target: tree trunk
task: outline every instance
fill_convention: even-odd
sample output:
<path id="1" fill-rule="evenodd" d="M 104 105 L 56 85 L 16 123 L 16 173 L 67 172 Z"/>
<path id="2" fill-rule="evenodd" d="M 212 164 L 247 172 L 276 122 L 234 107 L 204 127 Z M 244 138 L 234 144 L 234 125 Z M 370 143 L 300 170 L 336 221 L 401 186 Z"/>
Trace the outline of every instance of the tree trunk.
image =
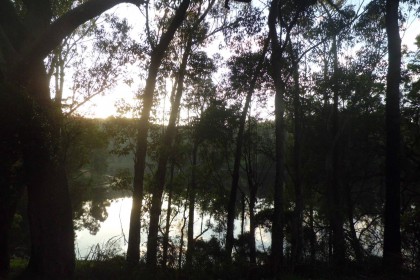
<path id="1" fill-rule="evenodd" d="M 46 163 L 44 168 L 37 168 L 36 173 L 28 184 L 28 208 L 31 237 L 31 257 L 28 266 L 28 270 L 30 277 L 39 277 L 47 279 L 70 279 L 73 275 L 75 263 L 74 242 L 74 236 L 72 220 L 72 215 L 65 171 L 63 166 L 55 166 L 56 163 Z M 35 162 L 39 163 L 39 159 Z M 48 191 L 48 195 L 44 194 Z"/>
<path id="2" fill-rule="evenodd" d="M 171 206 L 172 201 L 173 187 L 173 181 L 174 169 L 175 165 L 173 161 L 171 165 L 170 176 L 170 180 L 168 186 L 168 206 L 166 220 L 165 230 L 163 240 L 163 252 L 162 263 L 162 267 L 166 267 L 167 263 L 168 252 L 169 238 L 170 227 L 171 217 L 171 210 L 172 204 Z"/>
<path id="3" fill-rule="evenodd" d="M 243 140 L 246 120 L 251 101 L 255 88 L 258 78 L 260 77 L 266 52 L 268 47 L 268 40 L 266 40 L 263 49 L 261 58 L 259 61 L 249 85 L 246 97 L 245 103 L 239 122 L 239 128 L 236 140 L 236 148 L 234 161 L 234 165 L 232 175 L 232 179 L 231 190 L 227 210 L 227 221 L 226 244 L 226 259 L 229 263 L 233 247 L 234 237 L 234 225 L 236 202 L 236 197 L 238 188 L 239 180 L 239 172 L 242 153 Z"/>
<path id="4" fill-rule="evenodd" d="M 273 0 L 270 7 L 268 23 L 272 49 L 271 61 L 272 67 L 272 78 L 274 82 L 275 90 L 275 156 L 276 160 L 274 194 L 274 210 L 272 228 L 272 240 L 271 269 L 273 276 L 276 276 L 280 271 L 283 261 L 283 244 L 284 234 L 283 229 L 284 225 L 283 218 L 283 190 L 285 178 L 285 156 L 284 113 L 285 108 L 284 101 L 284 86 L 281 75 L 281 64 L 282 52 L 276 29 L 276 23 L 279 11 L 279 5 L 278 0 Z"/>
<path id="5" fill-rule="evenodd" d="M 185 215 L 186 210 L 187 206 L 185 204 L 184 208 L 183 217 L 183 224 L 180 231 L 181 232 L 180 239 L 180 244 L 178 260 L 178 269 L 180 270 L 182 267 L 183 248 L 184 244 L 184 231 L 186 223 L 186 219 L 187 219 Z"/>
<path id="6" fill-rule="evenodd" d="M 167 49 L 176 31 L 183 21 L 190 2 L 190 0 L 183 0 L 175 14 L 166 32 L 164 32 L 160 38 L 159 44 L 153 49 L 149 68 L 148 77 L 146 81 L 146 85 L 143 96 L 143 108 L 137 131 L 137 138 L 135 160 L 135 165 L 133 187 L 133 202 L 130 219 L 130 225 L 127 255 L 127 261 L 133 263 L 139 263 L 140 234 L 141 226 L 140 222 L 143 194 L 145 165 L 147 150 L 147 141 L 149 126 L 149 117 L 153 102 L 153 98 L 158 70 Z M 156 266 L 156 256 L 154 262 Z M 160 206 L 154 206 L 160 209 Z"/>
<path id="7" fill-rule="evenodd" d="M 302 117 L 300 97 L 299 74 L 299 66 L 294 55 L 292 54 L 294 89 L 293 105 L 294 109 L 294 174 L 294 186 L 295 198 L 294 221 L 294 234 L 292 246 L 292 264 L 295 265 L 302 263 L 303 251 L 303 214 L 304 210 L 303 191 L 301 180 L 301 150 L 302 128 Z"/>
<path id="8" fill-rule="evenodd" d="M 0 125 L 1 129 L 0 138 L 0 210 L 0 278 L 6 278 L 10 267 L 9 242 L 10 234 L 10 230 L 18 202 L 21 197 L 24 190 L 23 168 L 22 147 L 16 136 L 27 130 L 24 125 L 30 122 L 23 112 L 27 107 L 27 101 L 24 100 L 22 95 L 0 80 Z M 20 107 L 20 111 L 15 109 Z"/>
<path id="9" fill-rule="evenodd" d="M 251 147 L 253 144 L 249 140 L 246 156 L 246 171 L 248 184 L 249 194 L 249 206 L 248 204 L 249 212 L 250 227 L 249 242 L 249 248 L 250 252 L 249 255 L 251 264 L 256 264 L 256 251 L 255 232 L 256 228 L 255 213 L 255 206 L 257 198 L 257 194 L 258 186 L 254 179 L 253 162 L 252 158 L 253 156 Z M 250 140 L 251 136 L 251 123 L 249 120 L 248 125 L 248 133 L 250 136 L 248 139 Z"/>
<path id="10" fill-rule="evenodd" d="M 241 233 L 242 237 L 244 235 L 245 219 L 246 203 L 246 198 L 245 193 L 241 191 L 241 208 L 242 206 L 241 213 Z"/>
<path id="11" fill-rule="evenodd" d="M 179 71 L 179 74 L 177 84 L 177 89 L 173 103 L 171 107 L 171 111 L 168 126 L 164 134 L 162 142 L 160 146 L 160 153 L 158 163 L 158 167 L 154 179 L 152 191 L 152 204 L 150 212 L 150 221 L 147 245 L 147 264 L 153 269 L 157 263 L 157 246 L 159 227 L 159 217 L 161 212 L 162 198 L 165 183 L 167 162 L 172 149 L 173 142 L 176 134 L 176 122 L 178 115 L 181 99 L 183 91 L 184 81 L 187 63 L 189 58 L 192 46 L 192 39 L 191 37 L 187 44 Z"/>
<path id="12" fill-rule="evenodd" d="M 45 69 L 42 60 L 32 66 L 23 73 L 31 77 L 26 81 L 27 89 L 34 98 L 35 102 L 31 128 L 24 137 L 25 141 L 23 156 L 25 164 L 25 171 L 28 193 L 28 212 L 31 237 L 31 255 L 27 272 L 29 277 L 53 279 L 62 278 L 67 279 L 72 277 L 75 265 L 74 238 L 70 198 L 67 179 L 60 144 L 60 132 L 61 116 L 56 113 L 53 103 L 50 98 Z"/>
<path id="13" fill-rule="evenodd" d="M 347 210 L 350 235 L 351 245 L 355 254 L 355 258 L 358 263 L 362 263 L 363 259 L 363 248 L 357 236 L 355 227 L 353 210 L 354 212 L 354 205 L 351 194 L 351 187 L 349 184 L 346 189 L 346 193 L 347 205 L 348 210 Z"/>
<path id="14" fill-rule="evenodd" d="M 401 250 L 400 215 L 400 131 L 400 94 L 399 87 L 401 79 L 401 41 L 399 33 L 398 20 L 398 12 L 399 0 L 386 0 L 386 28 L 388 39 L 388 67 L 386 97 L 385 117 L 386 127 L 386 146 L 385 195 L 384 228 L 384 251 L 383 255 L 384 267 L 397 273 L 401 268 L 402 263 Z"/>
<path id="15" fill-rule="evenodd" d="M 310 256 L 311 264 L 315 264 L 316 256 L 316 235 L 314 225 L 314 215 L 313 202 L 311 202 L 309 208 L 310 206 L 309 213 L 309 217 L 310 237 L 310 241 L 309 239 L 310 245 Z"/>
<path id="16" fill-rule="evenodd" d="M 257 190 L 257 186 L 253 181 L 251 177 L 251 173 L 248 176 L 248 181 L 250 193 L 249 204 L 249 208 L 250 230 L 249 244 L 250 248 L 250 263 L 252 264 L 256 264 L 256 251 L 255 232 L 256 228 L 255 213 L 255 207 Z"/>
<path id="17" fill-rule="evenodd" d="M 192 158 L 192 168 L 191 183 L 189 191 L 189 209 L 188 224 L 187 243 L 186 262 L 186 266 L 187 270 L 192 269 L 192 260 L 194 253 L 194 216 L 195 210 L 196 184 L 197 160 L 198 144 L 194 143 Z"/>
<path id="18" fill-rule="evenodd" d="M 1 179 L 2 181 L 0 185 L 0 252 L 0 279 L 6 278 L 8 274 L 10 267 L 9 241 L 10 235 L 10 231 L 16 209 L 19 199 L 22 195 L 23 190 L 23 186 L 16 185 L 12 184 L 8 178 L 2 176 Z M 6 176 L 11 175 L 6 173 L 9 170 L 1 170 L 0 172 Z M 3 155 L 5 153 L 0 153 Z"/>
<path id="19" fill-rule="evenodd" d="M 332 263 L 337 271 L 341 270 L 345 262 L 345 251 L 344 226 L 342 198 L 342 188 L 340 180 L 341 168 L 339 150 L 340 152 L 341 139 L 339 129 L 338 102 L 339 95 L 338 74 L 338 61 L 336 37 L 334 35 L 333 40 L 332 52 L 334 56 L 334 71 L 332 84 L 333 94 L 332 122 L 330 136 L 331 134 L 331 149 L 328 153 L 327 158 L 327 168 L 330 175 L 328 184 L 328 194 L 327 194 L 329 209 L 329 215 L 331 231 L 332 253 Z"/>
<path id="20" fill-rule="evenodd" d="M 2 193 L 0 196 L 0 209 L 1 213 L 0 218 L 0 279 L 6 278 L 10 268 L 9 242 L 9 235 L 11 224 L 12 224 L 17 202 L 17 199 L 11 199 L 8 201 L 5 200 L 6 196 L 8 198 L 14 197 L 7 193 Z M 3 183 L 0 187 L 2 192 L 7 190 L 8 185 L 3 185 Z"/>

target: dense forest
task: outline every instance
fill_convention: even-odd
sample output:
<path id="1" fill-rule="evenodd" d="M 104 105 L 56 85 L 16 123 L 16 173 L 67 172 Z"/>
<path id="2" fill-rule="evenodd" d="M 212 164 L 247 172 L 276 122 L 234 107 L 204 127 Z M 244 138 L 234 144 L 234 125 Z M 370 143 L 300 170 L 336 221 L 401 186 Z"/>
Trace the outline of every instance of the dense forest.
<path id="1" fill-rule="evenodd" d="M 402 43 L 407 28 L 418 23 L 420 2 L 416 0 L 152 0 L 0 0 L 0 279 L 250 279 L 420 279 L 420 34 L 414 47 Z M 124 196 L 132 198 L 129 230 L 126 234 L 127 250 L 122 254 L 98 246 L 95 257 L 76 257 L 75 232 L 85 227 L 94 235 L 105 219 L 110 200 Z M 116 114 L 106 119 L 88 118 L 80 111 L 90 102 L 112 94 L 121 95 Z M 125 99 L 122 91 L 134 91 L 134 100 Z"/>

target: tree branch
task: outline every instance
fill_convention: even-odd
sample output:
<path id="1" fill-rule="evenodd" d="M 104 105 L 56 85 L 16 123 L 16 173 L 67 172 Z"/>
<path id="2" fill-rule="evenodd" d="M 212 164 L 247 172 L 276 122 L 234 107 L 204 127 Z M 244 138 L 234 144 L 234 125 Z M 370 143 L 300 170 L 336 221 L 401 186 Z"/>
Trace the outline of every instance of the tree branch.
<path id="1" fill-rule="evenodd" d="M 45 57 L 55 48 L 59 45 L 64 38 L 69 35 L 79 26 L 85 22 L 99 15 L 118 4 L 123 3 L 130 3 L 135 5 L 139 5 L 144 2 L 141 0 L 91 0 L 82 4 L 71 10 L 59 18 L 49 26 L 47 30 L 36 40 L 34 44 L 23 53 L 21 60 L 21 64 Z"/>

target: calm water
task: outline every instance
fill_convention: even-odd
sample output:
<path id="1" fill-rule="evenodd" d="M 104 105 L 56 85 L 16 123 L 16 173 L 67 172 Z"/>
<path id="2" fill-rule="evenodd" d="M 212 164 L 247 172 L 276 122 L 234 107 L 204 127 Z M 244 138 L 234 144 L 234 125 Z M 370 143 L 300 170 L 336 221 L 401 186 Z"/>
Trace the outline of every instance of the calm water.
<path id="1" fill-rule="evenodd" d="M 116 241 L 116 245 L 121 248 L 121 254 L 128 248 L 123 236 L 128 238 L 129 220 L 131 208 L 132 200 L 131 198 L 119 198 L 121 199 L 114 200 L 107 209 L 108 214 L 108 218 L 102 223 L 100 228 L 96 235 L 90 234 L 89 230 L 85 229 L 76 232 L 76 255 L 80 258 L 86 257 L 92 247 L 98 244 L 103 247 L 107 241 L 114 237 L 119 237 Z"/>
<path id="2" fill-rule="evenodd" d="M 107 209 L 108 214 L 108 218 L 102 223 L 100 228 L 96 235 L 90 234 L 88 230 L 84 229 L 76 232 L 76 254 L 79 259 L 86 257 L 94 246 L 107 247 L 106 244 L 111 238 L 115 248 L 119 254 L 124 254 L 127 248 L 127 243 L 129 227 L 129 220 L 132 202 L 132 197 L 127 197 L 114 200 Z M 258 229 L 256 229 L 256 236 L 257 246 L 259 250 L 264 250 L 270 243 L 270 234 Z M 171 237 L 180 236 L 180 232 L 183 222 L 183 208 L 173 220 L 170 231 Z M 208 215 L 204 215 L 202 220 L 197 210 L 195 215 L 194 233 L 196 237 L 201 231 L 201 227 L 206 228 L 206 224 L 210 218 L 210 223 L 215 223 Z M 203 240 L 208 240 L 213 234 L 220 238 L 223 238 L 211 230 L 207 230 L 202 236 Z M 142 232 L 141 239 L 141 250 L 144 251 L 146 246 L 147 237 L 146 233 Z M 235 220 L 235 234 L 240 234 L 240 220 Z M 246 220 L 245 229 L 249 231 L 249 224 Z M 161 219 L 166 218 L 166 210 L 162 216 L 161 214 Z M 186 240 L 186 225 L 185 228 L 184 237 Z M 162 208 L 166 209 L 165 202 Z"/>

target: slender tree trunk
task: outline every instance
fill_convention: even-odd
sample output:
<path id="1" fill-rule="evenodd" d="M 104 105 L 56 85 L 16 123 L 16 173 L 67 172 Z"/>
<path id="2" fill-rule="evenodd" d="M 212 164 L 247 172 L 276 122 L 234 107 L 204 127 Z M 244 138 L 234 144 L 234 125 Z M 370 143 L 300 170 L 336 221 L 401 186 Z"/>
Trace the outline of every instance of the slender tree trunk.
<path id="1" fill-rule="evenodd" d="M 145 166 L 147 150 L 147 141 L 149 126 L 149 119 L 150 113 L 153 103 L 153 98 L 158 71 L 166 51 L 176 31 L 181 24 L 185 17 L 186 12 L 191 0 L 183 0 L 175 14 L 166 32 L 163 33 L 157 46 L 153 49 L 149 68 L 148 77 L 146 81 L 146 85 L 143 96 L 143 108 L 137 131 L 137 138 L 135 158 L 135 165 L 133 187 L 133 201 L 130 219 L 130 225 L 127 255 L 127 261 L 133 263 L 139 263 L 140 234 L 141 226 L 140 222 L 143 194 Z M 152 211 L 160 210 L 160 205 L 155 207 Z M 153 261 L 156 266 L 156 256 Z"/>
<path id="2" fill-rule="evenodd" d="M 361 264 L 363 260 L 363 248 L 357 236 L 355 227 L 353 210 L 354 212 L 354 204 L 352 200 L 351 191 L 351 186 L 348 185 L 346 189 L 346 193 L 347 205 L 348 210 L 347 210 L 350 235 L 351 245 L 355 254 L 356 261 Z"/>
<path id="3" fill-rule="evenodd" d="M 186 267 L 189 271 L 192 267 L 192 260 L 194 253 L 194 225 L 195 201 L 197 184 L 196 179 L 197 165 L 197 161 L 198 143 L 194 142 L 192 157 L 192 166 L 191 185 L 189 191 L 189 208 L 188 225 L 187 242 L 186 263 Z"/>
<path id="4" fill-rule="evenodd" d="M 159 228 L 159 217 L 161 212 L 162 198 L 165 183 L 167 162 L 172 149 L 173 142 L 176 134 L 176 122 L 178 115 L 183 90 L 186 67 L 191 50 L 192 44 L 192 38 L 190 38 L 185 50 L 179 72 L 177 84 L 177 90 L 175 95 L 174 102 L 171 107 L 171 112 L 168 126 L 164 134 L 160 149 L 160 153 L 158 162 L 158 166 L 153 183 L 152 196 L 152 204 L 150 212 L 150 221 L 147 245 L 147 264 L 151 267 L 155 267 L 157 263 L 157 244 Z"/>
<path id="5" fill-rule="evenodd" d="M 251 146 L 253 145 L 250 140 L 247 146 L 248 146 L 246 157 L 246 169 L 248 185 L 249 193 L 249 203 L 248 207 L 249 209 L 250 231 L 249 240 L 250 256 L 249 254 L 251 264 L 256 264 L 256 251 L 255 232 L 256 228 L 255 213 L 255 206 L 257 198 L 257 194 L 258 186 L 254 180 L 254 176 L 252 155 L 252 150 Z M 248 125 L 248 133 L 250 136 L 249 141 L 251 137 L 251 123 L 249 120 Z"/>
<path id="6" fill-rule="evenodd" d="M 311 264 L 314 264 L 316 259 L 316 235 L 314 225 L 314 215 L 313 202 L 311 202 L 309 208 L 310 206 L 309 213 L 309 217 L 310 235 L 311 233 L 310 240 L 310 256 Z"/>
<path id="7" fill-rule="evenodd" d="M 402 262 L 401 251 L 400 212 L 400 119 L 400 94 L 399 87 L 401 79 L 401 41 L 399 33 L 398 18 L 399 0 L 386 0 L 386 15 L 385 20 L 388 39 L 388 66 L 385 115 L 386 131 L 386 157 L 385 186 L 386 190 L 385 199 L 384 224 L 384 248 L 383 259 L 385 268 L 397 272 L 401 269 Z"/>
<path id="8" fill-rule="evenodd" d="M 55 94 L 54 101 L 56 108 L 60 110 L 61 112 L 62 104 L 62 99 L 64 83 L 64 77 L 65 73 L 64 72 L 65 62 L 63 61 L 62 54 L 58 52 L 62 52 L 62 47 L 60 47 L 59 50 L 56 55 L 57 56 L 55 68 L 56 68 L 55 72 Z"/>
<path id="9" fill-rule="evenodd" d="M 275 277 L 278 274 L 281 268 L 283 261 L 283 244 L 284 234 L 283 229 L 284 225 L 283 218 L 283 192 L 285 177 L 285 152 L 284 121 L 284 86 L 281 75 L 281 64 L 282 52 L 276 29 L 276 23 L 279 11 L 279 4 L 278 0 L 273 0 L 270 7 L 268 23 L 272 49 L 271 61 L 272 69 L 272 77 L 276 91 L 275 96 L 275 149 L 276 163 L 275 174 L 274 197 L 274 209 L 272 229 L 272 249 L 271 260 L 272 272 Z"/>
<path id="10" fill-rule="evenodd" d="M 165 181 L 167 160 L 175 137 L 176 130 L 175 126 L 179 111 L 180 103 L 183 92 L 184 82 L 188 60 L 191 54 L 193 43 L 193 34 L 188 34 L 187 42 L 178 74 L 177 87 L 173 105 L 172 103 L 171 113 L 167 129 L 164 135 L 163 143 L 161 145 L 157 171 L 155 175 L 152 200 L 152 205 L 150 213 L 150 222 L 147 246 L 147 263 L 149 267 L 154 268 L 157 262 L 157 244 L 159 224 L 159 218 L 161 210 L 162 198 L 163 190 Z M 194 24 L 194 29 L 198 28 L 199 24 L 203 21 L 216 0 L 212 0 L 207 8 Z M 183 13 L 185 17 L 189 2 L 184 0 L 181 5 L 184 9 Z M 178 27 L 182 22 L 182 20 L 179 16 L 178 21 Z"/>
<path id="11" fill-rule="evenodd" d="M 180 236 L 180 244 L 178 260 L 178 269 L 181 269 L 182 267 L 183 248 L 184 246 L 184 231 L 186 223 L 187 217 L 186 219 L 185 213 L 187 208 L 186 204 L 184 207 L 183 218 L 183 224 L 180 231 L 181 235 Z"/>
<path id="12" fill-rule="evenodd" d="M 292 244 L 292 262 L 294 265 L 302 263 L 303 251 L 303 214 L 304 210 L 303 191 L 301 180 L 301 150 L 302 128 L 302 117 L 300 97 L 299 72 L 299 66 L 293 54 L 293 69 L 294 91 L 293 103 L 294 109 L 294 169 L 295 173 L 294 184 L 295 199 L 294 220 L 294 241 Z"/>
<path id="13" fill-rule="evenodd" d="M 256 184 L 252 182 L 251 176 L 248 176 L 248 180 L 250 192 L 249 204 L 249 208 L 250 230 L 249 244 L 250 248 L 250 263 L 252 264 L 256 264 L 256 251 L 255 232 L 256 228 L 255 213 L 255 207 L 257 190 L 257 186 Z"/>
<path id="14" fill-rule="evenodd" d="M 341 144 L 341 139 L 339 129 L 338 102 L 339 93 L 338 76 L 338 62 L 336 37 L 333 37 L 333 43 L 332 50 L 334 57 L 334 63 L 333 86 L 333 100 L 331 133 L 331 149 L 327 157 L 327 167 L 329 170 L 330 176 L 328 184 L 328 199 L 330 223 L 331 228 L 332 254 L 332 263 L 336 269 L 341 270 L 345 262 L 345 250 L 344 227 L 342 196 L 342 188 L 340 180 L 341 166 L 340 161 L 339 148 Z"/>
<path id="15" fill-rule="evenodd" d="M 231 190 L 227 210 L 228 210 L 227 217 L 226 249 L 226 259 L 229 263 L 233 247 L 234 237 L 234 225 L 236 202 L 236 197 L 238 188 L 239 180 L 239 174 L 240 164 L 242 156 L 242 151 L 243 141 L 246 119 L 250 105 L 257 81 L 257 80 L 261 74 L 262 69 L 265 55 L 267 51 L 268 45 L 268 40 L 266 40 L 263 49 L 261 58 L 259 61 L 254 73 L 247 92 L 245 103 L 239 122 L 239 128 L 236 140 L 236 147 L 233 171 L 232 174 L 232 179 Z"/>
<path id="16" fill-rule="evenodd" d="M 139 263 L 140 253 L 140 246 L 141 216 L 143 195 L 145 166 L 146 162 L 147 146 L 147 138 L 149 127 L 149 118 L 152 105 L 153 97 L 157 74 L 161 61 L 157 56 L 152 55 L 152 60 L 149 69 L 149 74 L 146 82 L 146 86 L 143 97 L 143 108 L 142 113 L 137 130 L 137 138 L 134 169 L 133 190 L 133 199 L 131 212 L 127 254 L 127 261 L 134 264 Z"/>
<path id="17" fill-rule="evenodd" d="M 173 181 L 174 169 L 175 165 L 173 161 L 171 165 L 170 176 L 170 180 L 168 186 L 168 206 L 166 220 L 165 231 L 163 239 L 163 252 L 162 263 L 162 267 L 166 267 L 167 263 L 168 254 L 169 236 L 170 229 L 171 213 L 173 188 Z"/>
<path id="18" fill-rule="evenodd" d="M 241 234 L 243 237 L 244 233 L 245 221 L 245 217 L 246 205 L 245 207 L 246 201 L 245 193 L 241 191 L 241 207 L 242 205 L 241 214 Z"/>

